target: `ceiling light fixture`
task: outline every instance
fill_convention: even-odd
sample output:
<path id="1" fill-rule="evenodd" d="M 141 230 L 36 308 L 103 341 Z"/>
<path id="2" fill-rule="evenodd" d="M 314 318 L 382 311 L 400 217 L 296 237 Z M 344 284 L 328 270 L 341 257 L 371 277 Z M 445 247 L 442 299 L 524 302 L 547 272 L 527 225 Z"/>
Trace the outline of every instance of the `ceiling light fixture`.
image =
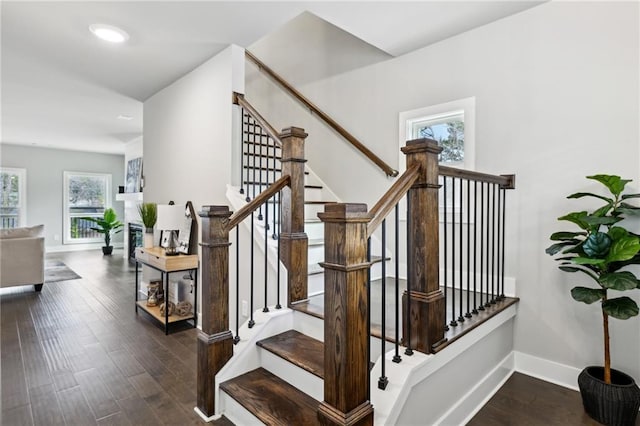
<path id="1" fill-rule="evenodd" d="M 128 33 L 121 29 L 117 27 L 109 25 L 101 24 L 93 24 L 89 26 L 90 31 L 97 37 L 103 40 L 114 43 L 123 43 L 129 39 Z"/>
<path id="2" fill-rule="evenodd" d="M 133 119 L 133 116 L 128 115 L 124 114 L 121 114 L 117 116 L 117 119 L 129 121 Z"/>

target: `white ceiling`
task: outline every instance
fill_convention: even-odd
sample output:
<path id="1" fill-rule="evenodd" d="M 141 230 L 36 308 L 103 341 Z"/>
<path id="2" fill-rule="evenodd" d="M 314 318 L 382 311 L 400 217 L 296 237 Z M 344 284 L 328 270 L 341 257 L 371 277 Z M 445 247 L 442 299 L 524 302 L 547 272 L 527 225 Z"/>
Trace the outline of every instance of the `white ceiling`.
<path id="1" fill-rule="evenodd" d="M 231 44 L 248 47 L 307 10 L 390 55 L 397 56 L 534 6 L 540 1 L 340 2 L 201 1 L 197 2 L 114 1 L 108 2 L 36 2 L 2 1 L 0 5 L 1 19 L 1 104 L 0 141 L 6 143 L 123 154 L 125 143 L 142 135 L 142 102 L 149 97 Z M 125 45 L 111 45 L 95 38 L 87 29 L 92 23 L 106 23 L 125 29 L 131 36 Z M 121 114 L 133 116 L 131 121 L 116 119 Z"/>

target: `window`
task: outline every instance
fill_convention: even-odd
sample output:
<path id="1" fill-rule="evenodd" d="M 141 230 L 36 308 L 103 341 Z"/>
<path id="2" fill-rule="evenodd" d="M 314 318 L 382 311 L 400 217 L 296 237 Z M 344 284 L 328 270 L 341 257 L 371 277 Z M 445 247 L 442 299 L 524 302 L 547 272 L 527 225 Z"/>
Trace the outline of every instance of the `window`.
<path id="1" fill-rule="evenodd" d="M 440 164 L 467 169 L 472 169 L 474 165 L 475 102 L 473 97 L 400 113 L 400 147 L 404 146 L 407 140 L 425 137 L 436 140 L 443 149 L 440 155 Z M 401 154 L 399 170 L 405 170 L 405 161 L 404 154 Z"/>
<path id="2" fill-rule="evenodd" d="M 26 226 L 26 169 L 1 167 L 0 170 L 1 188 L 0 199 L 0 228 L 13 228 Z"/>
<path id="3" fill-rule="evenodd" d="M 91 229 L 94 224 L 83 217 L 102 217 L 106 208 L 111 207 L 111 174 L 106 174 L 71 172 L 64 171 L 64 244 L 82 243 L 103 242 L 103 235 Z"/>

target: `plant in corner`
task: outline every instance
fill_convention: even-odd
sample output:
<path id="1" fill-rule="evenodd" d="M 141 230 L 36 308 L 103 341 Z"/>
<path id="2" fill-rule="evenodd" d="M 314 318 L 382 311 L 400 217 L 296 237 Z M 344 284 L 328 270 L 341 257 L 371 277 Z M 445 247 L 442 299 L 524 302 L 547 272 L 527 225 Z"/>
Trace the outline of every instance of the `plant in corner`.
<path id="1" fill-rule="evenodd" d="M 138 205 L 138 211 L 145 228 L 144 243 L 144 248 L 148 248 L 153 247 L 153 229 L 156 223 L 157 219 L 157 203 L 142 203 Z"/>
<path id="2" fill-rule="evenodd" d="M 111 255 L 113 248 L 111 245 L 111 235 L 122 231 L 123 223 L 117 220 L 117 216 L 115 212 L 111 207 L 105 210 L 102 218 L 90 217 L 84 217 L 83 219 L 96 224 L 96 226 L 90 228 L 104 235 L 105 244 L 102 248 L 103 254 L 107 255 Z"/>
<path id="3" fill-rule="evenodd" d="M 604 338 L 604 367 L 594 366 L 585 368 L 577 378 L 585 410 L 591 417 L 606 425 L 634 425 L 640 406 L 640 390 L 631 377 L 611 368 L 609 337 L 609 317 L 624 320 L 637 316 L 639 312 L 638 306 L 634 300 L 626 296 L 620 296 L 616 293 L 640 288 L 640 282 L 634 273 L 624 269 L 630 265 L 640 264 L 640 236 L 624 228 L 621 224 L 626 216 L 640 214 L 640 208 L 627 203 L 631 199 L 640 198 L 640 194 L 623 194 L 626 184 L 632 181 L 613 175 L 595 175 L 586 177 L 600 183 L 608 189 L 609 194 L 603 195 L 586 192 L 574 193 L 566 198 L 577 199 L 588 197 L 602 200 L 605 204 L 591 212 L 585 211 L 572 212 L 557 219 L 571 222 L 579 227 L 580 231 L 563 231 L 552 234 L 550 238 L 555 243 L 546 249 L 547 254 L 555 256 L 561 270 L 570 273 L 582 273 L 596 283 L 595 287 L 576 286 L 570 291 L 574 300 L 588 304 L 599 302 L 602 313 Z"/>

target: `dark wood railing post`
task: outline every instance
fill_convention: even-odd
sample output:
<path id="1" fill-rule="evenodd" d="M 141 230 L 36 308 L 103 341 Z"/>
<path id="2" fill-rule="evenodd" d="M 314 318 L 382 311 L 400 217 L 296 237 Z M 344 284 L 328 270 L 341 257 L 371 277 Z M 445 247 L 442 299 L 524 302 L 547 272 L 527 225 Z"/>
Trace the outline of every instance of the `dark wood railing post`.
<path id="1" fill-rule="evenodd" d="M 444 342 L 445 320 L 445 309 L 444 296 L 439 286 L 439 244 L 438 155 L 442 150 L 435 141 L 427 139 L 415 139 L 407 142 L 402 150 L 406 157 L 407 170 L 415 164 L 420 166 L 419 176 L 408 192 L 410 225 L 407 237 L 409 241 L 408 245 L 410 252 L 407 253 L 408 275 L 407 291 L 403 294 L 403 304 L 404 318 L 407 318 L 407 309 L 410 324 L 403 320 L 403 334 L 404 344 L 423 353 L 431 353 L 437 345 Z"/>
<path id="2" fill-rule="evenodd" d="M 369 310 L 367 303 L 367 275 L 370 265 L 367 261 L 367 226 L 373 215 L 367 212 L 366 204 L 327 204 L 323 213 L 318 214 L 325 226 L 325 262 L 321 264 L 324 268 L 325 282 L 325 324 L 324 341 L 325 355 L 324 400 L 318 410 L 318 419 L 322 425 L 373 425 L 373 408 L 368 399 L 369 373 L 368 346 L 369 332 L 367 325 Z"/>
<path id="3" fill-rule="evenodd" d="M 290 127 L 283 130 L 279 136 L 282 142 L 282 154 L 281 163 L 283 176 L 290 175 L 290 185 L 282 190 L 281 215 L 281 231 L 280 235 L 281 253 L 281 259 L 288 272 L 288 304 L 306 299 L 307 293 L 308 266 L 307 262 L 308 254 L 308 239 L 304 229 L 304 208 L 305 204 L 304 193 L 304 165 L 306 161 L 304 155 L 304 143 L 307 135 L 302 128 Z"/>
<path id="4" fill-rule="evenodd" d="M 202 219 L 202 266 L 201 329 L 198 333 L 197 350 L 197 408 L 206 417 L 214 416 L 215 406 L 215 376 L 231 357 L 233 353 L 233 338 L 229 326 L 229 276 L 228 272 L 229 264 L 229 238 L 226 226 L 231 213 L 227 206 L 203 206 L 203 210 L 198 214 Z"/>

